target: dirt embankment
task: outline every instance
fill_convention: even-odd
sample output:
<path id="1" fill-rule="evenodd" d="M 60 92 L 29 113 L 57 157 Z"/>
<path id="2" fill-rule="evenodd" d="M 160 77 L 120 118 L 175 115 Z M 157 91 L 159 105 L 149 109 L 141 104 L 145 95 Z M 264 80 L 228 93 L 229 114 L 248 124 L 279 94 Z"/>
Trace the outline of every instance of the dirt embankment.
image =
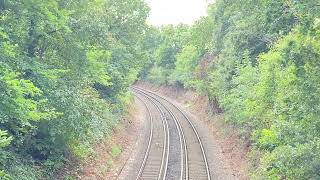
<path id="1" fill-rule="evenodd" d="M 127 111 L 126 115 L 122 119 L 118 126 L 114 130 L 113 135 L 109 138 L 96 144 L 93 148 L 93 154 L 81 162 L 77 161 L 71 159 L 69 163 L 62 169 L 56 179 L 71 179 L 98 180 L 102 180 L 109 179 L 107 180 L 117 179 L 124 166 L 133 153 L 133 150 L 140 132 L 139 132 L 143 123 L 141 117 L 143 112 L 140 112 L 141 107 L 131 106 Z"/>
<path id="2" fill-rule="evenodd" d="M 197 116 L 200 120 L 205 121 L 211 132 L 216 141 L 218 141 L 222 153 L 226 162 L 230 167 L 233 175 L 240 179 L 249 179 L 248 173 L 248 169 L 247 154 L 250 148 L 249 143 L 241 141 L 240 137 L 235 128 L 228 125 L 224 123 L 224 118 L 223 113 L 217 114 L 212 113 L 213 111 L 209 108 L 212 107 L 209 103 L 208 98 L 200 95 L 195 92 L 172 86 L 161 86 L 152 84 L 145 82 L 139 82 L 135 85 L 151 90 L 169 98 L 173 99 L 184 106 L 192 113 Z"/>

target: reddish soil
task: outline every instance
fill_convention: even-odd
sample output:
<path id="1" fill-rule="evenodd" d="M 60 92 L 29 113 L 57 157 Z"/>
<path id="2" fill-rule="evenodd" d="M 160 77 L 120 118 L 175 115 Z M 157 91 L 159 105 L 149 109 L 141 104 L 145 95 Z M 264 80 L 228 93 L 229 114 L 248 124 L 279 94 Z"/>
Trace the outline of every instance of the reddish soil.
<path id="1" fill-rule="evenodd" d="M 249 179 L 248 171 L 248 167 L 247 154 L 250 148 L 249 143 L 241 140 L 239 134 L 235 128 L 225 123 L 223 113 L 217 114 L 216 111 L 212 110 L 207 97 L 199 95 L 195 92 L 172 86 L 160 86 L 144 82 L 139 82 L 135 85 L 151 90 L 169 98 L 181 104 L 192 113 L 197 116 L 206 123 L 216 141 L 218 142 L 221 149 L 221 153 L 226 164 L 228 164 L 232 171 L 233 175 L 239 179 Z"/>

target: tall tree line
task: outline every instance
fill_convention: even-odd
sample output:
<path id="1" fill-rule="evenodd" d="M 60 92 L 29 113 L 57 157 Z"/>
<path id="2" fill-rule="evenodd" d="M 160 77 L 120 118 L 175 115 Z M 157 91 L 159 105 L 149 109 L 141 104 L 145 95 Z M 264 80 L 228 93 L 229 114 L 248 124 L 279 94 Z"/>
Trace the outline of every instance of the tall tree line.
<path id="1" fill-rule="evenodd" d="M 226 122 L 237 126 L 243 138 L 252 143 L 251 153 L 252 179 L 320 179 L 320 90 L 320 4 L 318 0 L 250 0 L 246 1 L 230 0 L 217 0 L 208 8 L 208 16 L 201 19 L 191 26 L 182 25 L 174 27 L 169 26 L 159 28 L 160 34 L 155 46 L 152 57 L 153 61 L 146 66 L 141 77 L 156 83 L 177 85 L 196 90 L 209 98 L 210 102 L 219 106 L 215 113 L 224 112 Z"/>
<path id="2" fill-rule="evenodd" d="M 0 179 L 47 179 L 53 176 L 56 170 L 62 167 L 68 154 L 80 159 L 88 156 L 92 151 L 91 144 L 105 138 L 112 133 L 112 128 L 117 124 L 124 109 L 130 100 L 129 85 L 133 82 L 147 57 L 147 49 L 144 43 L 144 38 L 148 28 L 145 22 L 149 9 L 142 0 L 137 0 L 0 0 L 0 171 Z"/>

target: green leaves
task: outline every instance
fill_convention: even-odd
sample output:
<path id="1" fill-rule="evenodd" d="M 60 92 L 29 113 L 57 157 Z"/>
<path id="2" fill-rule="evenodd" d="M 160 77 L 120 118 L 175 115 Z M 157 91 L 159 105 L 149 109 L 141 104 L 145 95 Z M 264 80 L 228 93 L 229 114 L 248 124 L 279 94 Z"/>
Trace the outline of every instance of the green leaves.
<path id="1" fill-rule="evenodd" d="M 12 140 L 12 137 L 8 137 L 8 135 L 6 131 L 4 131 L 0 130 L 0 148 L 2 148 L 8 146 Z"/>
<path id="2" fill-rule="evenodd" d="M 318 87 L 320 79 L 316 71 L 320 66 L 317 60 L 320 56 L 318 36 L 312 34 L 304 35 L 296 30 L 282 39 L 268 52 L 260 56 L 258 60 L 257 74 L 251 77 L 245 75 L 249 72 L 246 66 L 241 70 L 239 76 L 235 77 L 236 82 L 234 87 L 227 96 L 229 101 L 222 100 L 224 106 L 227 114 L 231 116 L 231 121 L 237 123 L 241 120 L 240 127 L 249 130 L 252 134 L 256 147 L 263 151 L 268 151 L 262 157 L 261 169 L 257 173 L 264 176 L 277 179 L 284 176 L 290 179 L 298 177 L 318 178 L 318 175 L 313 175 L 314 166 L 309 166 L 305 163 L 309 161 L 319 152 L 315 147 L 315 152 L 311 152 L 307 150 L 311 145 L 313 141 L 317 141 L 320 135 L 315 128 L 319 125 L 318 117 L 320 112 L 317 104 L 320 103 Z M 247 124 L 251 124 L 251 128 L 247 128 Z M 313 163 L 318 164 L 318 159 Z M 243 81 L 237 81 L 241 79 L 246 79 Z M 247 86 L 251 88 L 244 89 Z M 240 118 L 239 114 L 244 116 Z"/>
<path id="3" fill-rule="evenodd" d="M 86 58 L 88 62 L 88 71 L 91 81 L 102 84 L 102 85 L 107 86 L 111 85 L 110 81 L 110 77 L 106 74 L 106 69 L 109 59 L 111 59 L 111 52 L 110 52 L 103 50 L 99 50 L 93 49 L 86 52 Z"/>
<path id="4" fill-rule="evenodd" d="M 49 179 L 60 166 L 66 153 L 82 158 L 91 155 L 90 147 L 97 141 L 109 136 L 117 123 L 124 109 L 130 102 L 129 86 L 137 77 L 139 70 L 143 65 L 149 50 L 145 45 L 145 37 L 147 26 L 145 22 L 148 12 L 148 8 L 142 0 L 109 0 L 81 1 L 69 0 L 64 1 L 58 0 L 16 0 L 6 0 L 0 6 L 0 128 L 7 132 L 11 138 L 0 137 L 8 148 L 3 148 L 3 158 L 1 149 L 0 169 L 4 169 L 13 179 L 21 179 L 24 173 L 34 179 Z M 4 171 L 0 171 L 4 175 Z"/>
<path id="5" fill-rule="evenodd" d="M 175 69 L 174 72 L 171 77 L 170 76 L 171 81 L 178 81 L 186 85 L 186 87 L 194 87 L 194 84 L 195 78 L 193 74 L 195 71 L 198 63 L 199 57 L 199 53 L 196 48 L 192 45 L 186 45 L 181 51 L 181 52 L 176 55 Z"/>
<path id="6" fill-rule="evenodd" d="M 147 66 L 143 73 L 149 72 L 147 79 L 156 83 L 164 84 L 168 83 L 194 89 L 201 93 L 205 93 L 213 103 L 222 108 L 225 114 L 226 121 L 238 127 L 241 135 L 251 140 L 254 151 L 259 151 L 260 164 L 255 165 L 252 179 L 319 179 L 319 160 L 320 95 L 320 28 L 319 24 L 320 10 L 319 1 L 313 0 L 306 0 L 298 1 L 292 0 L 280 1 L 276 0 L 246 1 L 232 1 L 218 0 L 209 7 L 208 17 L 203 17 L 193 25 L 189 27 L 180 26 L 176 27 L 162 27 L 156 50 L 153 53 L 153 64 Z"/>
<path id="7" fill-rule="evenodd" d="M 22 121 L 23 124 L 28 124 L 28 120 L 34 121 L 38 121 L 44 118 L 50 117 L 50 112 L 42 112 L 38 107 L 40 103 L 39 98 L 42 94 L 41 90 L 36 87 L 31 81 L 18 78 L 19 74 L 9 70 L 4 66 L 0 66 L 0 85 L 2 93 L 0 97 L 2 106 L 2 113 L 11 118 L 15 118 Z"/>

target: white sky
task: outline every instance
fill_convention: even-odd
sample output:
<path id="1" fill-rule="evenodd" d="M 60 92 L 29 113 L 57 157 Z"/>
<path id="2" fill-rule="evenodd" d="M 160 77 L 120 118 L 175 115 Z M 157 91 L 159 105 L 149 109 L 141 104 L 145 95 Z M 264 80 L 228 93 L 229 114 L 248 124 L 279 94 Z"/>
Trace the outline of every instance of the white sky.
<path id="1" fill-rule="evenodd" d="M 158 26 L 161 25 L 166 25 L 171 24 L 176 25 L 180 23 L 188 24 L 192 24 L 194 21 L 198 20 L 201 16 L 205 16 L 207 13 L 207 4 L 206 0 L 145 0 L 151 9 L 150 14 L 148 20 L 147 20 L 149 24 Z"/>

